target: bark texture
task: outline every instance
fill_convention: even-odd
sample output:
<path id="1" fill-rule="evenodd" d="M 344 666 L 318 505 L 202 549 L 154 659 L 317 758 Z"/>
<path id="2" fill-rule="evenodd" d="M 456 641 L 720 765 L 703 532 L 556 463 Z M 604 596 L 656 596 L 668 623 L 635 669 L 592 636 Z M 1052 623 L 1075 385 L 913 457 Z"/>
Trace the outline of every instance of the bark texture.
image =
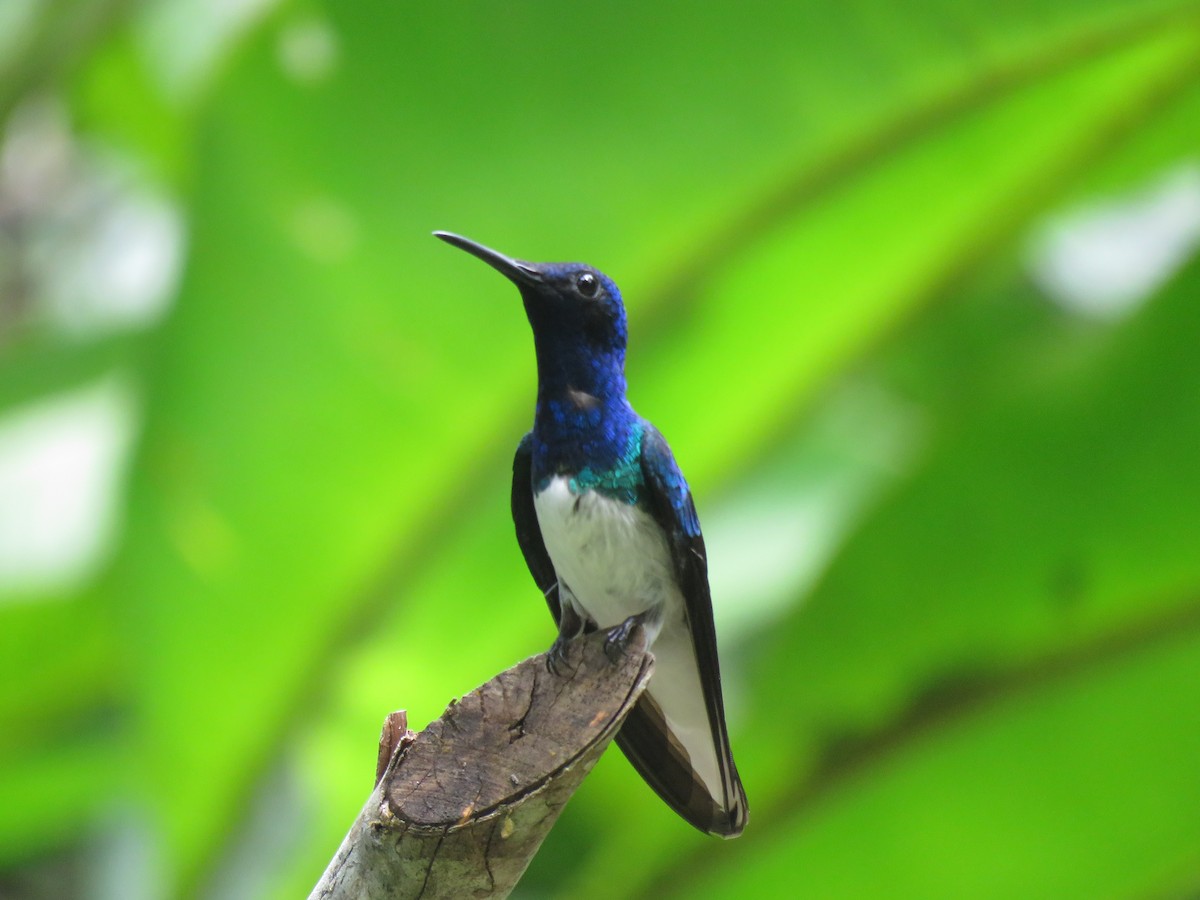
<path id="1" fill-rule="evenodd" d="M 378 898 L 477 898 L 507 896 L 520 878 L 565 804 L 604 750 L 644 688 L 654 665 L 641 628 L 636 628 L 614 662 L 606 652 L 604 631 L 572 640 L 556 675 L 547 669 L 545 653 L 523 661 L 450 705 L 442 716 L 417 735 L 405 730 L 403 713 L 393 713 L 384 725 L 376 787 L 309 900 L 374 900 Z"/>

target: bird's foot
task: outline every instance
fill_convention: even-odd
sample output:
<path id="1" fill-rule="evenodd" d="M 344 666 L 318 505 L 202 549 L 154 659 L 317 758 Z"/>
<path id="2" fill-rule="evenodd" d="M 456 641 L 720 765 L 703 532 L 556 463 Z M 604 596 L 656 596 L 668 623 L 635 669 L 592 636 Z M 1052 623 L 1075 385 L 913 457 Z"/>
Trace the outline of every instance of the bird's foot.
<path id="1" fill-rule="evenodd" d="M 620 624 L 609 630 L 604 645 L 604 651 L 611 663 L 616 664 L 626 652 L 630 640 L 636 629 L 644 625 L 647 618 L 647 613 L 640 613 L 629 617 Z"/>
<path id="2" fill-rule="evenodd" d="M 560 595 L 564 600 L 559 618 L 559 632 L 546 657 L 546 668 L 552 674 L 559 677 L 565 671 L 571 671 L 571 667 L 567 664 L 567 646 L 570 641 L 587 630 L 588 623 L 580 616 L 570 591 L 565 585 L 560 585 Z"/>
<path id="3" fill-rule="evenodd" d="M 546 654 L 546 667 L 549 673 L 557 677 L 562 677 L 565 671 L 569 671 L 569 666 L 567 662 L 567 649 L 568 639 L 560 634 Z"/>

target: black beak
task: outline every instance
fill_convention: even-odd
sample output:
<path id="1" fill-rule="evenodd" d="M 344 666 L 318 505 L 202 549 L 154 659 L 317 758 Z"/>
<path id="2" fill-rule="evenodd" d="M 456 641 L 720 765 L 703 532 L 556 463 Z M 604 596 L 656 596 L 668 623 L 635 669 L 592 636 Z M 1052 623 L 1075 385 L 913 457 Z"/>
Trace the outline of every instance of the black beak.
<path id="1" fill-rule="evenodd" d="M 543 278 L 542 272 L 536 265 L 511 258 L 465 237 L 445 231 L 434 231 L 434 236 L 479 258 L 507 277 L 519 286 L 541 282 Z"/>

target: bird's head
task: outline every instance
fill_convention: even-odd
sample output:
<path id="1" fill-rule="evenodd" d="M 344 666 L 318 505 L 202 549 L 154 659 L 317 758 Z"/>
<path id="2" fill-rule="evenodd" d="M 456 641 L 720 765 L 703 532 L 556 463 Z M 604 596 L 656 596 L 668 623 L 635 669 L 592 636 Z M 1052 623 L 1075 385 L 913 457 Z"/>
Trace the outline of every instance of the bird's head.
<path id="1" fill-rule="evenodd" d="M 623 361 L 627 333 L 625 312 L 619 290 L 613 281 L 593 267 L 579 263 L 532 263 L 512 258 L 456 234 L 438 230 L 437 237 L 481 259 L 513 281 L 519 288 L 541 357 L 558 358 L 561 364 L 570 366 L 570 355 L 592 360 L 613 359 L 619 366 Z"/>

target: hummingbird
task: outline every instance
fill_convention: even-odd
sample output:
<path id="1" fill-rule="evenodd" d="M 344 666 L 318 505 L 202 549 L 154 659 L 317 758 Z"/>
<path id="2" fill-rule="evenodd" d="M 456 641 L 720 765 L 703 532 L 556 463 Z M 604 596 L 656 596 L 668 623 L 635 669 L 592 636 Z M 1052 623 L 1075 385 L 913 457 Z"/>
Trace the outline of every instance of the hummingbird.
<path id="1" fill-rule="evenodd" d="M 609 628 L 608 643 L 619 652 L 635 625 L 643 628 L 656 662 L 650 681 L 615 740 L 640 775 L 679 816 L 703 832 L 733 838 L 742 832 L 749 817 L 746 797 L 732 755 L 726 726 L 704 543 L 691 492 L 664 437 L 627 402 L 624 368 L 627 337 L 626 312 L 616 283 L 594 267 L 579 263 L 543 264 L 511 258 L 457 234 L 438 230 L 436 237 L 481 259 L 516 283 L 535 339 L 538 385 L 533 428 L 520 442 L 514 458 L 511 506 L 518 542 L 534 580 L 543 593 L 559 629 L 547 659 L 551 670 L 562 658 L 566 642 L 584 632 Z"/>

